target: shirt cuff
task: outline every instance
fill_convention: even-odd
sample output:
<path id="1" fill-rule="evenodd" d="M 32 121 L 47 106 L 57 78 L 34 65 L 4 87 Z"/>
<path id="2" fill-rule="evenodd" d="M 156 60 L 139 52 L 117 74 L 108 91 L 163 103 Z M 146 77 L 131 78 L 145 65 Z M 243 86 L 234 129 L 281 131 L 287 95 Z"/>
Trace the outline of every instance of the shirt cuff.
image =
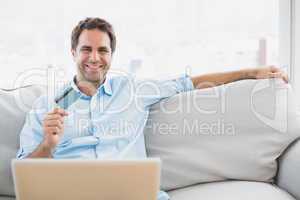
<path id="1" fill-rule="evenodd" d="M 27 157 L 35 150 L 35 147 L 29 147 L 27 148 L 20 148 L 18 151 L 16 155 L 16 159 L 23 159 Z"/>
<path id="2" fill-rule="evenodd" d="M 195 89 L 192 81 L 190 76 L 186 74 L 183 74 L 183 75 L 179 77 L 176 81 L 177 82 L 179 87 L 181 87 L 178 89 L 182 92 L 185 92 L 190 91 Z"/>

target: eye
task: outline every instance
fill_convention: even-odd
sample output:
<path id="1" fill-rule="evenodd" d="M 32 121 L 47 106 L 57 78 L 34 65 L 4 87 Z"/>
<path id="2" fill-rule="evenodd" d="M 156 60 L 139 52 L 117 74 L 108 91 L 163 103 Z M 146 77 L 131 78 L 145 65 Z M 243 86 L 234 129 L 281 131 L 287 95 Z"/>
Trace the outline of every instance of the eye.
<path id="1" fill-rule="evenodd" d="M 106 49 L 103 49 L 99 50 L 99 53 L 103 54 L 104 53 L 108 53 L 110 52 Z"/>
<path id="2" fill-rule="evenodd" d="M 81 52 L 85 53 L 89 53 L 90 51 L 91 50 L 87 48 L 83 48 L 82 47 Z"/>

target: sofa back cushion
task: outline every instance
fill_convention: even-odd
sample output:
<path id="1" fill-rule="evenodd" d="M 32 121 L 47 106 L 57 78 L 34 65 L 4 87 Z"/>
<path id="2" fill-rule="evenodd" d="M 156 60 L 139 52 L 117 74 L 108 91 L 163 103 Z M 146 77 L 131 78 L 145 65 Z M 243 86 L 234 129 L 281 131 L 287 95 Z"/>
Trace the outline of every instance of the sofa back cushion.
<path id="1" fill-rule="evenodd" d="M 294 141 L 300 135 L 300 119 L 296 112 L 295 101 L 290 86 L 277 79 L 265 80 L 244 80 L 217 87 L 183 93 L 164 100 L 153 106 L 144 132 L 148 156 L 153 157 L 160 157 L 162 161 L 162 188 L 168 190 L 199 183 L 225 180 L 230 179 L 271 182 L 277 173 L 277 159 L 290 143 Z"/>
<path id="2" fill-rule="evenodd" d="M 40 95 L 44 88 L 40 86 L 29 86 L 10 91 L 0 90 L 0 109 L 1 113 L 0 118 L 0 195 L 14 195 L 14 190 L 12 177 L 11 172 L 11 160 L 16 157 L 16 153 L 19 147 L 19 134 L 23 126 L 25 120 L 25 116 L 26 112 L 30 109 L 34 100 Z"/>
<path id="3" fill-rule="evenodd" d="M 278 80 L 245 80 L 209 89 L 197 90 L 180 94 L 162 101 L 152 107 L 145 131 L 147 152 L 149 156 L 162 158 L 162 189 L 172 189 L 198 183 L 231 179 L 264 181 L 268 182 L 273 180 L 277 169 L 276 160 L 289 144 L 300 135 L 300 122 L 295 109 L 295 103 L 290 88 Z M 14 191 L 10 165 L 11 159 L 15 158 L 19 145 L 19 135 L 25 119 L 25 114 L 31 107 L 35 99 L 46 89 L 40 86 L 23 87 L 13 91 L 6 91 L 0 90 L 0 108 L 1 112 L 0 131 L 0 195 L 14 195 Z"/>

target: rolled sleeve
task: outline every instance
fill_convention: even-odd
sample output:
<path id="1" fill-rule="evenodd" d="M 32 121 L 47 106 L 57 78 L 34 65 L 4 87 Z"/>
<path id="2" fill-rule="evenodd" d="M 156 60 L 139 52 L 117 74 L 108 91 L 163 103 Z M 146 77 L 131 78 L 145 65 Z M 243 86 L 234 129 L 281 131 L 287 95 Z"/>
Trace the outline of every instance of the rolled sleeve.
<path id="1" fill-rule="evenodd" d="M 161 100 L 161 99 L 170 97 L 182 92 L 186 92 L 194 89 L 194 87 L 191 79 L 189 75 L 184 74 L 176 78 L 164 80 L 140 80 L 136 81 L 136 95 L 138 96 L 139 102 L 146 107 L 156 103 Z"/>
<path id="2" fill-rule="evenodd" d="M 35 150 L 42 141 L 43 139 L 43 134 L 41 121 L 41 117 L 45 111 L 40 109 L 40 106 L 36 106 L 36 107 L 31 110 L 31 111 L 27 113 L 25 123 L 20 133 L 20 146 L 16 156 L 17 159 L 21 159 L 25 158 Z M 36 100 L 38 101 L 36 105 L 41 105 L 41 99 Z"/>
<path id="3" fill-rule="evenodd" d="M 185 74 L 180 77 L 174 80 L 176 82 L 178 89 L 179 92 L 186 92 L 194 89 L 194 86 L 190 76 L 189 76 L 186 74 Z"/>
<path id="4" fill-rule="evenodd" d="M 169 200 L 170 198 L 168 194 L 164 191 L 159 191 L 157 196 L 157 200 Z"/>

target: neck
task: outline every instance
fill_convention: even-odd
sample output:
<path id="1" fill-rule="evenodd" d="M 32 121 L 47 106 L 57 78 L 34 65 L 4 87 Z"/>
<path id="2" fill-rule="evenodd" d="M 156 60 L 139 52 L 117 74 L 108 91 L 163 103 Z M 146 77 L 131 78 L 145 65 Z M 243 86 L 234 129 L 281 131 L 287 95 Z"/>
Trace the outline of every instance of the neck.
<path id="1" fill-rule="evenodd" d="M 83 80 L 79 78 L 77 77 L 79 76 L 76 76 L 74 82 L 75 80 L 75 83 L 81 92 L 89 96 L 93 96 L 97 91 L 98 87 L 104 83 L 104 80 L 96 81 L 91 81 Z"/>

